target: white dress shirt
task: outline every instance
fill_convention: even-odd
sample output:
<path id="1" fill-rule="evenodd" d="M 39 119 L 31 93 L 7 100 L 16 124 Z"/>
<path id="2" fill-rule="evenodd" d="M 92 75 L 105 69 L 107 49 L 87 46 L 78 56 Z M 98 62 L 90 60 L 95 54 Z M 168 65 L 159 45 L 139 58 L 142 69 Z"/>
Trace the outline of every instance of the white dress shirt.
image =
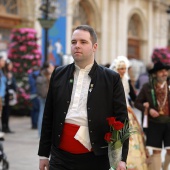
<path id="1" fill-rule="evenodd" d="M 81 126 L 88 126 L 87 123 L 87 108 L 86 108 L 88 92 L 90 84 L 91 79 L 89 75 L 88 75 L 91 68 L 93 64 L 91 64 L 87 66 L 86 65 L 85 69 L 80 69 L 77 65 L 76 67 L 74 75 L 74 81 L 72 93 L 71 100 L 69 107 L 68 112 L 66 116 L 65 122 L 75 124 Z"/>

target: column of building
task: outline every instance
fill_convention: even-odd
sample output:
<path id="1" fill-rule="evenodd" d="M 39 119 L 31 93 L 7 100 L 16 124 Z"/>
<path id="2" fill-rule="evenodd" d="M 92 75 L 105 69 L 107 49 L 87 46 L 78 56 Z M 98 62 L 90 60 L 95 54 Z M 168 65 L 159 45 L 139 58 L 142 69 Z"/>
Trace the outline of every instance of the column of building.
<path id="1" fill-rule="evenodd" d="M 103 7 L 102 11 L 102 15 L 101 30 L 101 45 L 100 43 L 101 47 L 101 64 L 105 64 L 109 61 L 107 61 L 108 55 L 108 42 L 109 44 L 108 39 L 108 9 L 109 1 L 107 0 L 103 1 L 102 2 L 102 7 Z"/>

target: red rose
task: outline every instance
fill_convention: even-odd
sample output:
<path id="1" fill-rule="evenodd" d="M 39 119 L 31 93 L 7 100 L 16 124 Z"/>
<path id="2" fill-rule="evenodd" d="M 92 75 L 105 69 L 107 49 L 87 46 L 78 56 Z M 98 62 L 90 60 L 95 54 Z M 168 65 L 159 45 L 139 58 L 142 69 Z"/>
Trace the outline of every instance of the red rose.
<path id="1" fill-rule="evenodd" d="M 113 126 L 115 121 L 117 120 L 113 117 L 110 117 L 106 119 L 108 122 L 109 126 Z"/>
<path id="2" fill-rule="evenodd" d="M 108 142 L 112 141 L 111 140 L 111 137 L 112 135 L 109 131 L 107 134 L 106 132 L 104 139 Z"/>
<path id="3" fill-rule="evenodd" d="M 113 125 L 114 129 L 117 130 L 121 130 L 123 128 L 124 124 L 123 123 L 119 121 L 115 121 Z"/>

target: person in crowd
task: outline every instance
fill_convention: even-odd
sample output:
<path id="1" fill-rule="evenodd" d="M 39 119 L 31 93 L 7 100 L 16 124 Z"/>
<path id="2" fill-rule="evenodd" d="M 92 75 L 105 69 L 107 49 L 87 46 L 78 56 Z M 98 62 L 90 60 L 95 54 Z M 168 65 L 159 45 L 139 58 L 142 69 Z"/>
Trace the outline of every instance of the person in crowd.
<path id="1" fill-rule="evenodd" d="M 146 72 L 145 73 L 141 73 L 138 78 L 135 84 L 135 87 L 138 91 L 139 92 L 143 86 L 144 84 L 149 82 L 149 73 L 148 73 L 151 68 L 153 67 L 153 63 L 148 63 L 146 66 Z"/>
<path id="2" fill-rule="evenodd" d="M 130 103 L 134 102 L 136 98 L 136 94 L 131 84 L 128 74 L 128 68 L 130 65 L 130 63 L 126 56 L 118 56 L 113 62 L 111 65 L 110 69 L 112 69 L 119 73 L 122 81 L 125 93 L 126 100 L 128 112 L 129 122 L 130 128 L 137 129 L 139 133 L 138 133 L 131 135 L 129 142 L 129 150 L 127 160 L 127 169 L 134 169 L 143 170 L 147 170 L 147 166 L 146 162 L 147 158 L 146 156 L 145 149 L 143 134 L 141 127 L 134 112 L 132 106 L 134 105 L 130 104 Z"/>
<path id="3" fill-rule="evenodd" d="M 149 82 L 149 70 L 153 67 L 153 63 L 148 63 L 146 66 L 146 71 L 145 72 L 140 74 L 135 84 L 135 86 L 137 94 L 138 95 L 140 91 L 144 84 Z M 139 110 L 136 111 L 140 112 L 141 117 L 141 125 L 143 125 L 144 121 L 144 113 L 141 113 L 141 111 Z M 146 132 L 147 128 L 143 127 L 143 131 Z"/>
<path id="4" fill-rule="evenodd" d="M 37 76 L 36 81 L 37 94 L 39 99 L 40 105 L 40 107 L 38 119 L 38 133 L 40 137 L 41 131 L 42 121 L 44 108 L 46 99 L 49 86 L 50 78 L 52 73 L 54 69 L 54 66 L 50 63 L 49 62 L 45 62 L 42 67 L 41 70 L 40 74 Z"/>
<path id="5" fill-rule="evenodd" d="M 52 40 L 49 40 L 48 45 L 48 61 L 50 61 L 54 66 L 56 64 L 56 60 L 53 54 L 53 47 Z"/>
<path id="6" fill-rule="evenodd" d="M 63 51 L 62 47 L 63 49 L 61 42 L 59 38 L 55 44 L 56 49 L 57 59 L 60 59 L 60 65 L 63 65 L 63 57 L 62 59 L 63 55 L 63 53 L 62 49 Z"/>
<path id="7" fill-rule="evenodd" d="M 3 72 L 3 67 L 4 69 L 6 58 L 7 60 L 7 56 L 6 52 L 2 51 L 0 53 L 0 118 L 2 115 L 3 107 L 5 99 L 5 94 L 6 90 L 5 92 L 6 86 L 6 77 Z M 0 131 L 0 138 L 3 139 L 4 137 L 4 132 Z M 2 130 L 1 128 L 0 130 Z"/>
<path id="8" fill-rule="evenodd" d="M 0 55 L 0 115 L 1 117 L 3 105 L 5 97 L 6 82 L 6 78 L 3 72 L 3 68 L 5 65 L 6 56 L 1 52 Z"/>
<path id="9" fill-rule="evenodd" d="M 7 58 L 5 66 L 3 70 L 7 80 L 6 83 L 6 89 L 5 100 L 3 108 L 1 120 L 2 124 L 2 131 L 6 133 L 13 133 L 13 130 L 12 132 L 9 126 L 9 118 L 11 111 L 11 107 L 17 103 L 17 97 L 16 93 L 17 89 L 15 77 L 14 78 L 12 70 L 13 68 L 13 63 L 8 59 Z"/>
<path id="10" fill-rule="evenodd" d="M 148 127 L 146 133 L 146 146 L 152 150 L 152 154 L 150 158 L 151 162 L 149 166 L 151 170 L 160 170 L 162 166 L 161 152 L 163 147 L 166 149 L 165 161 L 163 165 L 163 170 L 168 170 L 168 166 L 170 162 L 170 109 L 169 111 L 170 105 L 170 82 L 167 81 L 168 75 L 168 71 L 170 68 L 170 66 L 167 65 L 159 61 L 159 62 L 155 63 L 153 68 L 149 70 L 150 78 L 148 83 L 144 84 L 136 99 L 135 103 L 135 107 L 142 111 L 142 113 L 144 112 L 145 108 L 143 104 L 144 103 L 149 103 L 148 116 Z"/>
<path id="11" fill-rule="evenodd" d="M 52 170 L 69 170 L 73 169 L 78 170 L 107 170 L 110 168 L 108 156 L 108 144 L 104 138 L 105 134 L 109 131 L 109 126 L 106 119 L 113 116 L 118 120 L 124 122 L 128 117 L 125 96 L 123 86 L 119 74 L 106 67 L 98 65 L 95 60 L 95 53 L 98 47 L 97 40 L 97 36 L 93 28 L 87 25 L 80 25 L 73 32 L 71 40 L 71 52 L 74 59 L 74 63 L 56 68 L 52 74 L 51 78 L 44 111 L 41 135 L 40 140 L 38 154 L 40 157 L 39 169 L 43 170 L 47 169 Z M 122 159 L 118 164 L 118 170 L 126 170 L 126 160 L 128 152 L 129 138 L 123 143 L 122 154 Z"/>
<path id="12" fill-rule="evenodd" d="M 31 114 L 31 119 L 32 129 L 37 129 L 38 119 L 39 112 L 40 106 L 38 96 L 37 97 L 36 81 L 37 76 L 40 74 L 40 70 L 38 66 L 33 66 L 33 70 L 32 73 L 29 74 L 28 77 L 30 89 L 30 95 L 32 106 L 30 116 Z"/>
<path id="13" fill-rule="evenodd" d="M 104 65 L 105 67 L 109 68 L 110 67 L 110 63 L 108 63 Z"/>

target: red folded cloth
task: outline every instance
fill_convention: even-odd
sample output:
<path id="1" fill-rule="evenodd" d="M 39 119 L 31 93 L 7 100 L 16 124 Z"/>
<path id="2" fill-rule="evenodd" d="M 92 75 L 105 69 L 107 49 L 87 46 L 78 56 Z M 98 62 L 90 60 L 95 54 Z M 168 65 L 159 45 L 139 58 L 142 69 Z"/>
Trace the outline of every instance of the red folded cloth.
<path id="1" fill-rule="evenodd" d="M 75 154 L 79 154 L 91 152 L 92 151 L 90 151 L 82 145 L 79 141 L 74 138 L 74 137 L 78 130 L 80 126 L 68 123 L 65 123 L 63 128 L 63 132 L 62 134 L 60 143 L 59 148 L 65 151 Z"/>

